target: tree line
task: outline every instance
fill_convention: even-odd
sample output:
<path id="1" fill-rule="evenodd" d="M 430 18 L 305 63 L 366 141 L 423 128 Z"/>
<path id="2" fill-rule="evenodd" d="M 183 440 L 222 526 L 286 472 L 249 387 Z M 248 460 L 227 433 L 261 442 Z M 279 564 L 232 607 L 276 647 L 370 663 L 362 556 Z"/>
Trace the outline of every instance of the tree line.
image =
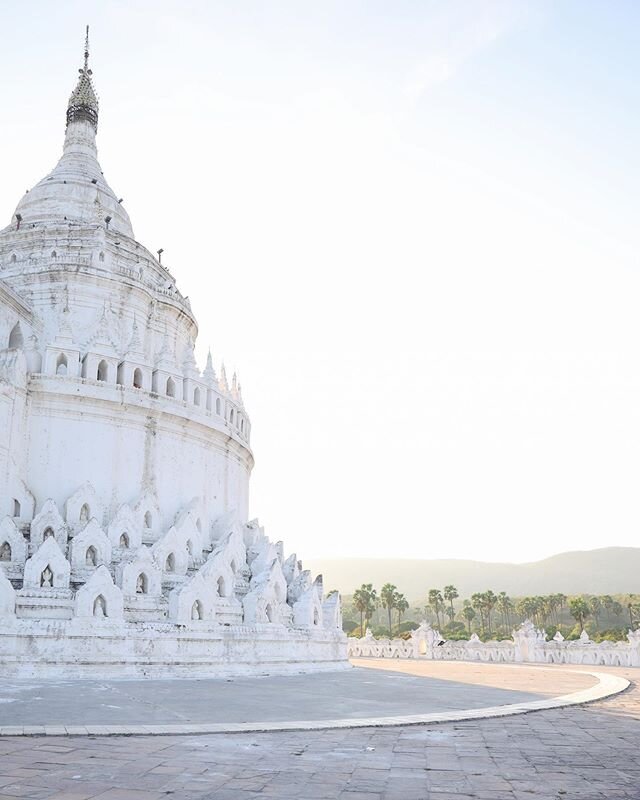
<path id="1" fill-rule="evenodd" d="M 392 615 L 395 611 L 398 616 L 398 626 L 400 626 L 403 614 L 409 609 L 409 604 L 404 595 L 398 591 L 396 586 L 390 583 L 383 584 L 379 597 L 377 591 L 370 582 L 353 591 L 353 603 L 360 616 L 360 636 L 364 636 L 364 622 L 368 626 L 373 615 L 378 607 L 386 609 L 388 616 L 389 635 L 392 636 Z"/>
<path id="2" fill-rule="evenodd" d="M 427 617 L 444 634 L 453 636 L 478 632 L 482 638 L 489 638 L 495 634 L 509 635 L 514 625 L 528 619 L 540 628 L 560 630 L 561 625 L 572 622 L 581 633 L 588 623 L 596 632 L 600 632 L 603 621 L 621 626 L 620 631 L 624 632 L 626 626 L 635 629 L 640 622 L 640 598 L 632 594 L 623 596 L 601 595 L 581 595 L 570 597 L 562 593 L 539 596 L 510 597 L 505 591 L 496 593 L 492 590 L 473 593 L 470 597 L 461 600 L 457 588 L 452 584 L 428 590 L 425 605 L 411 610 L 406 598 L 393 583 L 385 583 L 378 592 L 370 582 L 355 589 L 352 599 L 353 608 L 359 616 L 359 630 L 361 637 L 380 608 L 385 612 L 388 635 L 393 637 L 393 622 L 395 618 L 397 631 L 401 632 L 402 619 L 407 613 L 415 619 Z"/>

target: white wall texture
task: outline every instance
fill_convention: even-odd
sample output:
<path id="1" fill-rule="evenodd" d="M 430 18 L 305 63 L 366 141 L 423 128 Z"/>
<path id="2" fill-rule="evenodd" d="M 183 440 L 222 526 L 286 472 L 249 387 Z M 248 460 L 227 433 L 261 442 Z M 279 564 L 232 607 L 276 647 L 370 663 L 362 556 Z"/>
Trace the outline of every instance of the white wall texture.
<path id="1" fill-rule="evenodd" d="M 223 365 L 217 374 L 210 356 L 202 372 L 193 357 L 198 328 L 189 303 L 158 259 L 135 240 L 128 214 L 100 170 L 95 142 L 98 106 L 86 64 L 70 102 L 63 154 L 55 169 L 22 198 L 9 225 L 0 232 L 0 624 L 0 673 L 85 675 L 99 668 L 101 674 L 219 674 L 256 669 L 326 668 L 346 666 L 346 637 L 342 634 L 339 596 L 324 597 L 321 579 L 314 582 L 294 555 L 286 559 L 282 545 L 270 542 L 257 522 L 247 521 L 249 481 L 254 459 L 250 447 L 251 426 L 235 374 L 229 382 Z"/>

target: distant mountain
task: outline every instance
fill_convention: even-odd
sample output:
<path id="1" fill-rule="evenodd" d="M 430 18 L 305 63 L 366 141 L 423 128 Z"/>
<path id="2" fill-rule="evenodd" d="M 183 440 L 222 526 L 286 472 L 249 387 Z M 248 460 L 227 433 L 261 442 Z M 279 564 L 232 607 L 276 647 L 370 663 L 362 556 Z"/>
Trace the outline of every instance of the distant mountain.
<path id="1" fill-rule="evenodd" d="M 323 573 L 325 590 L 337 589 L 347 595 L 363 583 L 372 583 L 379 588 L 387 581 L 395 584 L 412 603 L 424 598 L 430 588 L 441 588 L 447 584 L 455 584 L 461 596 L 467 597 L 474 592 L 487 590 L 504 591 L 513 596 L 549 594 L 559 592 L 570 594 L 588 593 L 593 594 L 640 593 L 640 548 L 610 547 L 597 550 L 565 552 L 540 561 L 521 564 L 499 563 L 451 559 L 420 560 L 402 559 L 318 559 L 305 562 L 304 566 L 314 574 Z"/>

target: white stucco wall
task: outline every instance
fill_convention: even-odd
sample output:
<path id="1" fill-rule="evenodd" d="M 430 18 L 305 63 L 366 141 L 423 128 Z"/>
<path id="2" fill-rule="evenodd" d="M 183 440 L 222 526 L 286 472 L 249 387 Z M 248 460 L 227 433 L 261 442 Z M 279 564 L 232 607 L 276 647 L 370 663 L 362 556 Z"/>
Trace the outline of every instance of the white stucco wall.
<path id="1" fill-rule="evenodd" d="M 256 671 L 345 667 L 346 651 L 338 597 L 323 598 L 321 579 L 313 582 L 294 554 L 286 560 L 282 545 L 273 544 L 256 521 L 247 521 L 249 480 L 253 464 L 251 425 L 235 374 L 229 381 L 222 365 L 217 374 L 210 355 L 202 370 L 193 356 L 198 329 L 188 298 L 179 291 L 172 275 L 134 236 L 129 217 L 101 172 L 96 150 L 97 100 L 86 64 L 70 102 L 63 154 L 55 169 L 22 198 L 9 225 L 0 232 L 0 675 L 223 674 Z"/>

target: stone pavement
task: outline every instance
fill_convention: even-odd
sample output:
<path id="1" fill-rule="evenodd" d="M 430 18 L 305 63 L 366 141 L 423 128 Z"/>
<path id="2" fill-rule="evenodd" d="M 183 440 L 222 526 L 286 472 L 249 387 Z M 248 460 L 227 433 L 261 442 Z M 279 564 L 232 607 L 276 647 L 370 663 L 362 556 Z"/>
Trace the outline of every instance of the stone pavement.
<path id="1" fill-rule="evenodd" d="M 589 705 L 504 718 L 410 727 L 197 736 L 0 738 L 0 800 L 23 798 L 58 800 L 190 800 L 242 800 L 274 798 L 321 800 L 434 800 L 590 800 L 613 797 L 640 800 L 640 690 L 633 685 L 626 693 Z M 612 668 L 611 672 L 635 681 L 640 671 Z"/>
<path id="2" fill-rule="evenodd" d="M 352 670 L 302 675 L 210 679 L 66 681 L 4 680 L 0 686 L 0 733 L 18 733 L 4 728 L 11 726 L 39 726 L 32 733 L 44 733 L 44 727 L 75 726 L 96 729 L 100 726 L 115 726 L 117 732 L 136 733 L 135 726 L 157 726 L 160 733 L 201 733 L 197 726 L 206 722 L 216 726 L 277 722 L 334 720 L 430 714 L 540 701 L 546 698 L 586 689 L 598 682 L 592 676 L 565 669 L 545 669 L 535 665 L 522 666 L 430 662 L 363 660 Z M 170 730 L 172 724 L 179 724 L 183 730 Z"/>

